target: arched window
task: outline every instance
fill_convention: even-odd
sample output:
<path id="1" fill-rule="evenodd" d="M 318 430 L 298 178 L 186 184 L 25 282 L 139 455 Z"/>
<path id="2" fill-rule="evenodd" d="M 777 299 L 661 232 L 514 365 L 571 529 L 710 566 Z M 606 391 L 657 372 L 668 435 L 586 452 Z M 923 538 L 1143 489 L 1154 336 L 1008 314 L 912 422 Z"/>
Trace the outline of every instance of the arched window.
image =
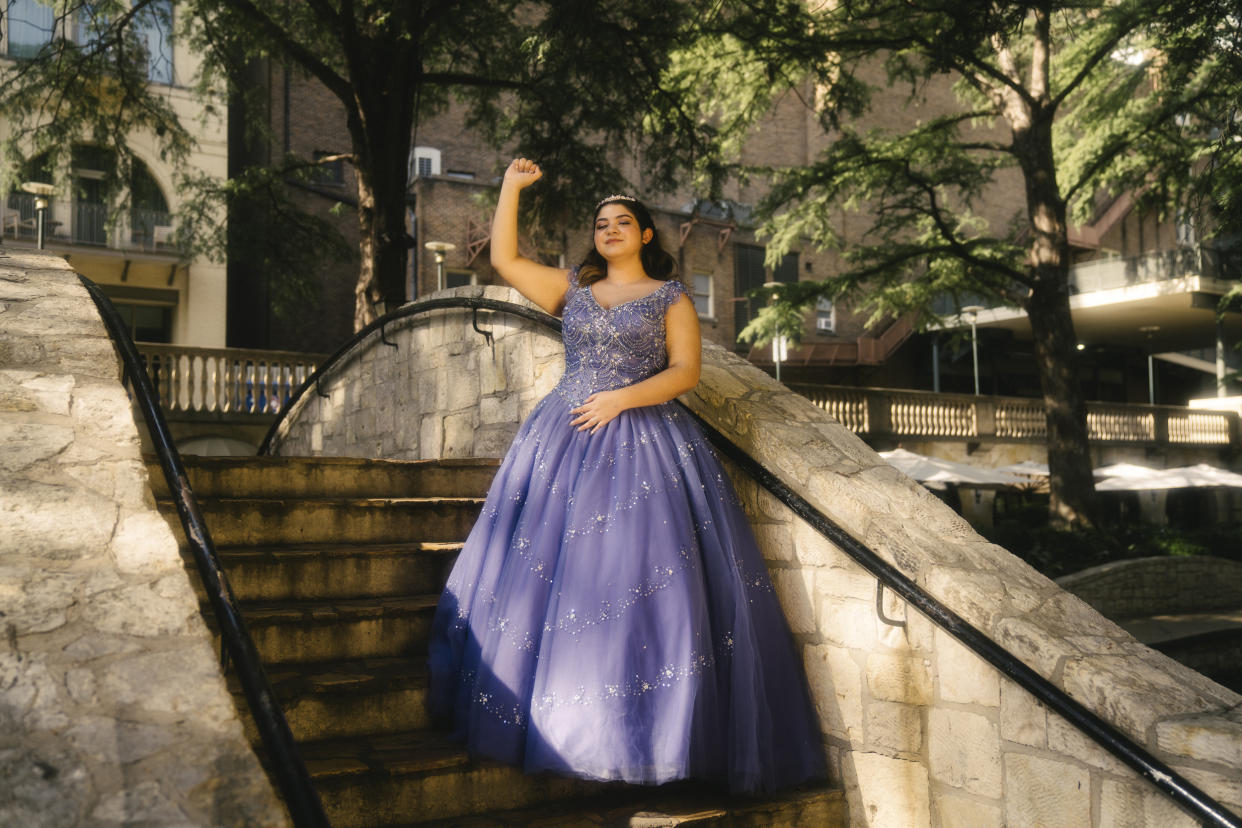
<path id="1" fill-rule="evenodd" d="M 158 184 L 143 163 L 135 159 L 132 169 L 129 210 L 131 237 L 133 243 L 145 247 L 152 248 L 171 244 L 172 221 L 168 204 Z"/>

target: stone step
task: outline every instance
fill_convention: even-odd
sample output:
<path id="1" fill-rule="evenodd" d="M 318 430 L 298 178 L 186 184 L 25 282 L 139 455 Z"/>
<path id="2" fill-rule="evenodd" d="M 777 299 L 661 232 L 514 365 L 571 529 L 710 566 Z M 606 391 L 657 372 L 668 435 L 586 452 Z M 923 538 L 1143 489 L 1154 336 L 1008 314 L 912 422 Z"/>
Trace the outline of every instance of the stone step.
<path id="1" fill-rule="evenodd" d="M 499 464 L 497 459 L 448 459 L 433 461 L 372 460 L 357 458 L 315 457 L 209 457 L 185 456 L 183 460 L 191 486 L 198 497 L 252 495 L 272 498 L 377 497 L 478 497 L 484 495 Z M 166 482 L 156 459 L 148 455 L 147 462 L 152 489 L 158 499 L 169 498 Z"/>
<path id="2" fill-rule="evenodd" d="M 374 596 L 403 596 L 440 591 L 462 543 L 445 541 L 358 545 L 322 544 L 255 547 L 227 547 L 217 550 L 235 596 L 240 601 L 259 601 L 344 599 Z M 203 597 L 198 577 L 192 581 Z"/>
<path id="3" fill-rule="evenodd" d="M 428 676 L 424 656 L 414 658 L 377 658 L 325 663 L 271 666 L 266 673 L 275 695 L 287 719 L 295 740 L 303 742 L 365 737 L 427 728 L 431 725 L 427 711 Z M 230 676 L 230 684 L 249 739 L 259 746 L 259 737 L 236 678 Z"/>
<path id="4" fill-rule="evenodd" d="M 270 671 L 274 665 L 374 658 L 423 658 L 427 650 L 432 618 L 438 598 L 434 593 L 413 596 L 324 601 L 247 602 L 240 604 L 240 609 L 263 664 Z M 203 607 L 203 616 L 216 639 L 215 646 L 219 648 L 214 616 L 209 607 Z"/>
<path id="5" fill-rule="evenodd" d="M 199 503 L 209 531 L 216 546 L 244 546 L 251 547 L 308 544 L 360 544 L 401 543 L 415 541 L 451 542 L 465 539 L 481 508 L 482 499 L 473 497 L 297 499 L 230 497 L 200 497 Z M 159 505 L 180 541 L 185 542 L 180 523 L 174 515 L 172 502 L 162 500 Z"/>
<path id="6" fill-rule="evenodd" d="M 761 798 L 730 796 L 705 790 L 693 791 L 696 786 L 678 783 L 650 789 L 630 787 L 615 794 L 575 801 L 545 804 L 535 808 L 499 811 L 412 823 L 402 828 L 576 828 L 580 826 L 613 826 L 629 828 L 676 828 L 680 826 L 725 826 L 737 828 L 844 828 L 847 824 L 844 792 L 824 787 L 799 789 Z"/>
<path id="7" fill-rule="evenodd" d="M 624 786 L 556 776 L 551 774 L 524 774 L 520 769 L 494 762 L 470 760 L 463 749 L 435 731 L 414 731 L 361 740 L 334 740 L 299 745 L 333 828 L 356 828 L 399 825 L 418 820 L 453 820 L 498 809 L 526 808 L 546 803 L 590 796 Z"/>

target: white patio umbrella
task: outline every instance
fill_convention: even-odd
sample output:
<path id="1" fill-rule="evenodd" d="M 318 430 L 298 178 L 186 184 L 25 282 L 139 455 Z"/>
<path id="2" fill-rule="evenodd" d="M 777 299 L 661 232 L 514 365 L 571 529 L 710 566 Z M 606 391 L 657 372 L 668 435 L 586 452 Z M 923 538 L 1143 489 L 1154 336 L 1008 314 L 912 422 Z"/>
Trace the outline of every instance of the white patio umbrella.
<path id="1" fill-rule="evenodd" d="M 943 488 L 949 484 L 979 487 L 1015 486 L 1029 485 L 1029 480 L 1002 470 L 985 468 L 923 455 L 901 449 L 880 452 L 880 456 L 903 473 L 930 488 Z"/>
<path id="2" fill-rule="evenodd" d="M 1000 467 L 999 471 L 1031 476 L 1049 476 L 1050 472 L 1048 464 L 1030 460 L 1026 460 L 1006 466 Z"/>
<path id="3" fill-rule="evenodd" d="M 1107 477 L 1096 484 L 1096 491 L 1134 491 L 1210 487 L 1233 487 L 1242 488 L 1242 475 L 1205 464 L 1198 464 L 1194 466 L 1180 467 L 1162 470 L 1148 470 L 1149 474 L 1141 475 Z"/>
<path id="4" fill-rule="evenodd" d="M 1123 462 L 1100 467 L 1094 469 L 1093 474 L 1097 477 L 1131 479 L 1142 479 L 1160 474 L 1161 470 L 1145 466 Z"/>

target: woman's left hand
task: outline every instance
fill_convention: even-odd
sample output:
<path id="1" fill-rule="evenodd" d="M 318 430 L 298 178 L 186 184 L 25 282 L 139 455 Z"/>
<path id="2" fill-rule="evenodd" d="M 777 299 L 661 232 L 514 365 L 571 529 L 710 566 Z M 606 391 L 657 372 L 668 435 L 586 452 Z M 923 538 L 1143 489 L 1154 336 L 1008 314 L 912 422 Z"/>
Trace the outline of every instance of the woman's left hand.
<path id="1" fill-rule="evenodd" d="M 590 395 L 580 407 L 571 410 L 577 417 L 571 421 L 572 425 L 577 426 L 579 431 L 589 431 L 593 434 L 629 407 L 625 403 L 625 394 L 621 389 L 596 392 Z"/>

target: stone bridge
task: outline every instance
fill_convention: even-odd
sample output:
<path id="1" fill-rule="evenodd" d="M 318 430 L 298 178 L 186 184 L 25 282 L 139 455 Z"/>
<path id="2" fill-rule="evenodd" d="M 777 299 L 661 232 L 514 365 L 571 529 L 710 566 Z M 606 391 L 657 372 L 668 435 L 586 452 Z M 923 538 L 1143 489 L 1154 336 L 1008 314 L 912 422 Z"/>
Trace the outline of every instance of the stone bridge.
<path id="1" fill-rule="evenodd" d="M 0 259 L 0 427 L 6 447 L 0 459 L 0 625 L 0 823 L 38 825 L 99 823 L 279 824 L 284 817 L 245 742 L 173 536 L 158 517 L 138 450 L 138 437 L 113 355 L 88 297 L 63 261 L 33 256 Z M 835 783 L 845 790 L 849 823 L 858 826 L 1188 826 L 1197 824 L 1150 785 L 898 598 L 749 477 L 728 466 L 752 520 L 806 666 Z M 973 532 L 960 517 L 891 467 L 825 412 L 724 350 L 707 347 L 700 385 L 682 401 L 829 517 L 945 605 L 1229 808 L 1242 814 L 1242 698 L 1136 641 L 1083 602 Z M 438 311 L 390 325 L 386 338 L 365 341 L 296 406 L 275 439 L 277 454 L 374 458 L 495 457 L 502 453 L 519 422 L 560 374 L 558 337 L 524 320 L 483 311 L 478 326 L 494 334 L 490 343 L 475 331 L 469 311 Z M 521 301 L 505 288 L 459 288 L 453 293 Z"/>

